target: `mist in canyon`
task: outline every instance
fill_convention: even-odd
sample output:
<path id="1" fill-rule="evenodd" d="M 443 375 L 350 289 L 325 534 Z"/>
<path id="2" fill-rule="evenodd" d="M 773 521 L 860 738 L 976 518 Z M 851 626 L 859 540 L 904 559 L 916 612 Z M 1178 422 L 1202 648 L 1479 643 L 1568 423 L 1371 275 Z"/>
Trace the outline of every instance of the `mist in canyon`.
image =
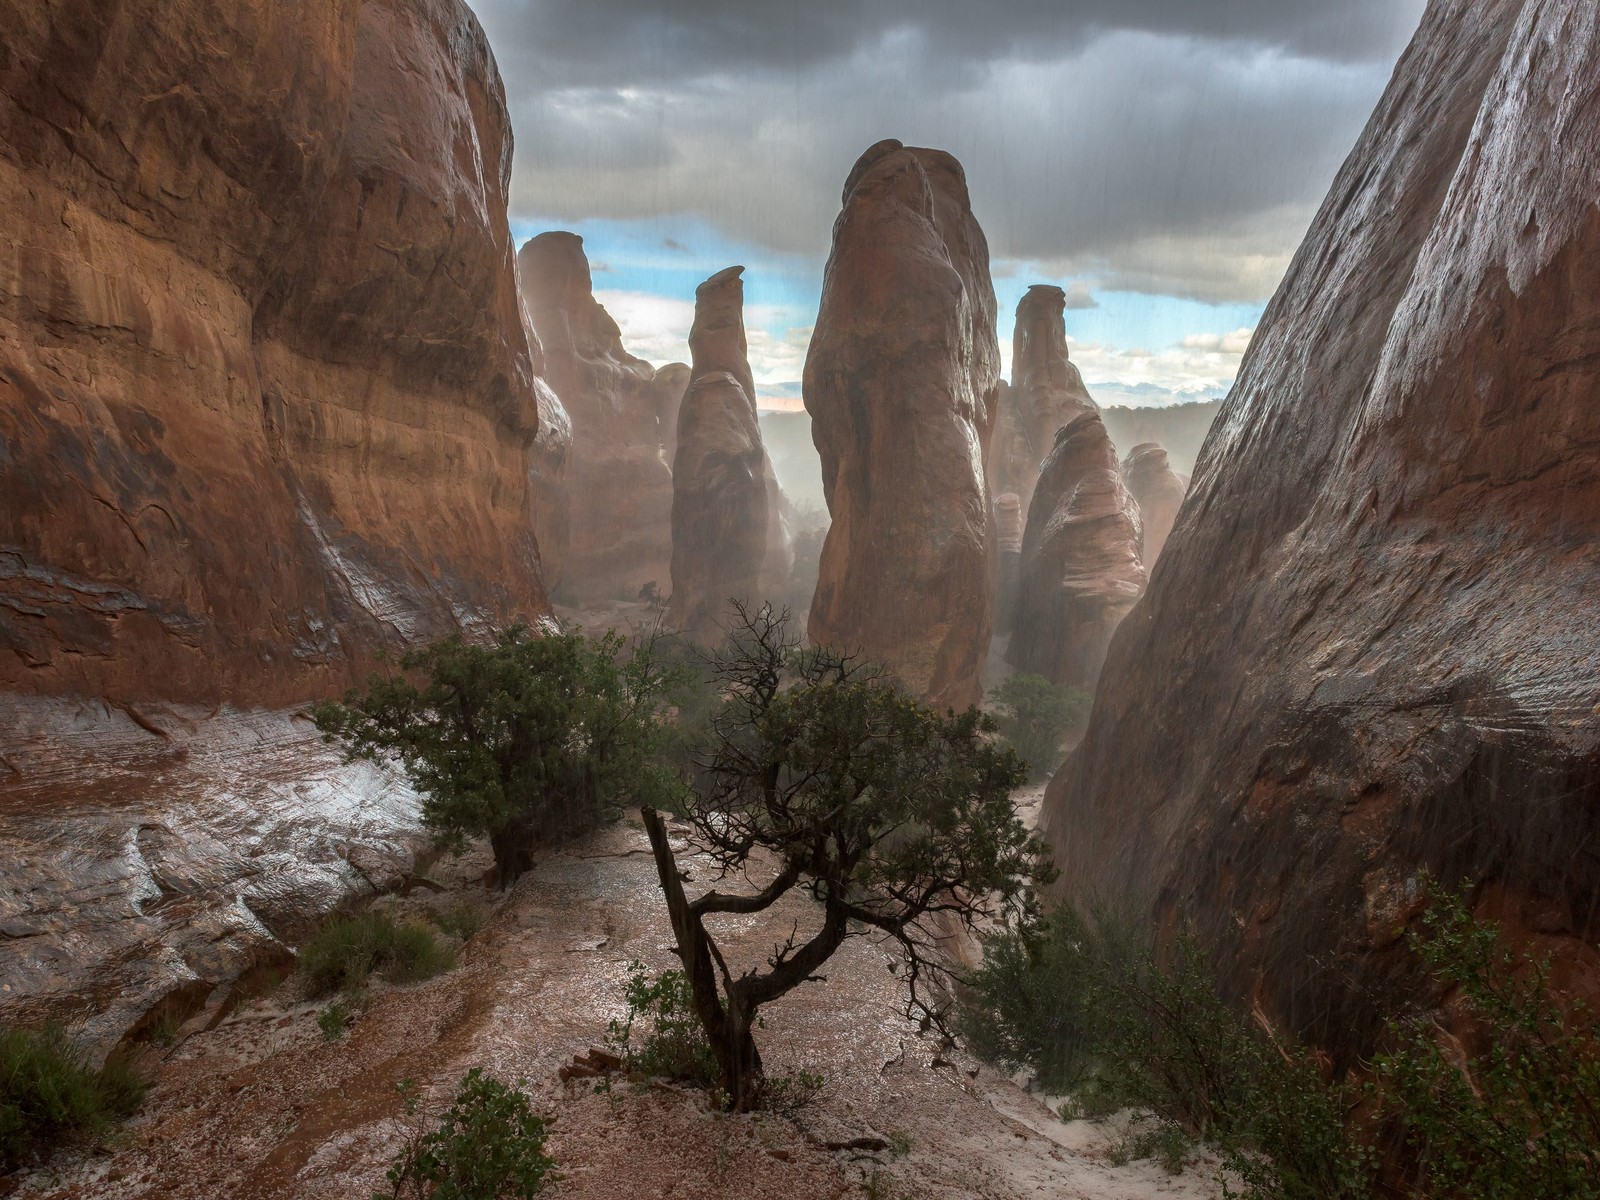
<path id="1" fill-rule="evenodd" d="M 896 0 L 332 0 L 314 9 L 259 0 L 0 0 L 0 1194 L 38 1197 L 653 1196 L 1596 1196 L 1600 1183 L 1600 295 L 1600 10 L 1557 0 L 911 4 Z"/>

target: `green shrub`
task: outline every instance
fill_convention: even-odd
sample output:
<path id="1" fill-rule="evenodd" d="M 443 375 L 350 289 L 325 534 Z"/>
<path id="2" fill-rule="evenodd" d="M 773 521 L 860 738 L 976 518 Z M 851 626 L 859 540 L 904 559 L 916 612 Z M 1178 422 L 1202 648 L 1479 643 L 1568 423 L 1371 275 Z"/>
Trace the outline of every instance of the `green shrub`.
<path id="1" fill-rule="evenodd" d="M 1493 923 L 1475 921 L 1461 899 L 1436 896 L 1411 944 L 1441 983 L 1460 990 L 1461 1014 L 1472 1026 L 1453 1053 L 1448 1054 L 1432 1021 L 1421 1017 L 1396 1023 L 1392 1030 L 1397 1048 L 1376 1061 L 1376 1093 L 1398 1122 L 1416 1174 L 1417 1194 L 1498 1200 L 1532 1196 L 1586 1200 L 1600 1199 L 1600 1044 L 1594 1014 L 1579 1001 L 1564 1010 L 1547 991 L 1548 965 L 1504 949 Z"/>
<path id="2" fill-rule="evenodd" d="M 360 914 L 333 916 L 301 950 L 299 964 L 315 996 L 359 990 L 373 973 L 379 973 L 392 982 L 402 984 L 424 981 L 450 969 L 454 964 L 454 952 L 423 925 L 397 921 L 381 911 L 369 911 Z"/>
<path id="3" fill-rule="evenodd" d="M 609 1021 L 607 1043 L 623 1061 L 624 1071 L 641 1076 L 684 1081 L 710 1087 L 719 1080 L 718 1064 L 693 1008 L 693 996 L 686 974 L 681 970 L 669 970 L 652 980 L 642 962 L 634 961 L 629 964 L 629 977 L 623 993 L 628 1007 L 626 1019 Z M 642 1042 L 634 1044 L 635 1026 L 642 1018 L 649 1022 L 649 1030 Z"/>
<path id="4" fill-rule="evenodd" d="M 346 1036 L 351 1016 L 350 1008 L 344 1003 L 336 1000 L 330 1003 L 318 1012 L 317 1025 L 325 1042 L 336 1042 L 341 1040 Z"/>
<path id="5" fill-rule="evenodd" d="M 1054 684 L 1044 677 L 1033 674 L 1018 674 L 1010 677 L 990 693 L 999 730 L 1023 760 L 1030 764 L 1031 778 L 1036 781 L 1047 778 L 1062 760 L 1061 742 L 1067 732 L 1082 725 L 1087 718 L 1092 700 L 1088 693 Z"/>
<path id="6" fill-rule="evenodd" d="M 1128 1107 L 1153 1114 L 1157 1121 L 1123 1148 L 1130 1157 L 1157 1155 L 1169 1166 L 1182 1161 L 1187 1139 L 1204 1138 L 1216 1146 L 1251 1196 L 1313 1199 L 1367 1196 L 1371 1172 L 1367 1149 L 1349 1136 L 1345 1124 L 1350 1088 L 1323 1080 L 1312 1057 L 1276 1041 L 1220 1001 L 1193 941 L 1181 938 L 1164 965 L 1136 939 L 1102 916 L 1087 920 L 1065 905 L 1035 928 L 1008 931 L 987 940 L 984 966 L 969 981 L 962 1024 L 976 1052 L 1011 1069 L 1030 1069 L 1045 1089 L 1070 1095 L 1076 1113 L 1099 1117 Z"/>
<path id="7" fill-rule="evenodd" d="M 547 1123 L 533 1112 L 528 1096 L 522 1091 L 495 1080 L 475 1067 L 462 1079 L 453 1102 L 436 1130 L 408 1143 L 386 1174 L 392 1191 L 375 1194 L 373 1200 L 397 1200 L 402 1197 L 435 1200 L 525 1200 L 536 1195 L 554 1178 L 555 1161 L 546 1154 Z"/>
<path id="8" fill-rule="evenodd" d="M 128 1060 L 114 1056 L 99 1070 L 90 1069 L 81 1051 L 54 1025 L 39 1031 L 0 1028 L 0 1175 L 40 1158 L 54 1147 L 70 1140 L 91 1139 L 104 1135 L 116 1121 L 132 1114 L 143 1100 L 147 1083 Z"/>
<path id="9" fill-rule="evenodd" d="M 662 736 L 660 712 L 670 680 L 647 641 L 623 661 L 624 638 L 614 633 L 593 641 L 577 633 L 544 632 L 517 625 L 497 634 L 491 645 L 467 645 L 458 635 L 403 656 L 400 667 L 420 680 L 415 684 L 404 675 L 373 676 L 364 692 L 350 692 L 342 703 L 317 704 L 312 715 L 327 740 L 342 742 L 349 758 L 398 762 L 423 798 L 422 820 L 444 845 L 459 850 L 470 837 L 489 836 L 502 884 L 509 884 L 530 866 L 534 849 L 586 832 L 631 804 L 669 802 L 674 775 L 656 756 Z"/>
<path id="10" fill-rule="evenodd" d="M 430 910 L 429 914 L 437 926 L 445 933 L 463 942 L 468 941 L 482 929 L 486 921 L 485 913 L 481 907 L 461 901 L 443 912 Z"/>

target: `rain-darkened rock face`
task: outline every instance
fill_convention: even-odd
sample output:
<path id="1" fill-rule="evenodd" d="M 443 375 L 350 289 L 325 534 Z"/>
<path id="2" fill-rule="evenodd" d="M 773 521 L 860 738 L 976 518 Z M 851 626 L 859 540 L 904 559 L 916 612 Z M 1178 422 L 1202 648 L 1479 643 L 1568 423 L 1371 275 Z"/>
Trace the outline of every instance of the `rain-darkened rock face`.
<path id="1" fill-rule="evenodd" d="M 478 23 L 458 0 L 334 0 L 321 4 L 0 0 L 0 209 L 7 212 L 0 275 L 0 689 L 266 705 L 337 691 L 363 670 L 377 647 L 544 611 L 529 464 L 539 429 L 536 351 L 524 333 L 505 214 L 512 140 L 499 76 Z"/>
<path id="2" fill-rule="evenodd" d="M 1042 463 L 1053 447 L 1056 431 L 1084 413 L 1100 411 L 1085 386 L 1078 368 L 1069 359 L 1064 319 L 1065 293 L 1059 286 L 1032 285 L 1019 302 L 1015 316 L 1010 400 L 1015 409 L 1014 424 L 1024 439 L 1031 459 L 1015 488 L 1026 509 Z"/>
<path id="3" fill-rule="evenodd" d="M 625 351 L 617 324 L 594 297 L 589 265 L 579 235 L 555 230 L 529 239 L 517 254 L 518 272 L 532 323 L 545 350 L 546 377 L 571 418 L 572 443 L 567 466 L 570 535 L 561 595 L 576 602 L 613 600 L 634 595 L 649 581 L 665 587 L 670 570 L 672 483 L 670 465 L 662 456 L 654 367 Z"/>
<path id="4" fill-rule="evenodd" d="M 825 542 L 808 630 L 813 641 L 861 650 L 890 666 L 908 685 L 937 704 L 966 705 L 980 696 L 979 671 L 992 631 L 990 529 L 984 462 L 998 388 L 998 354 L 986 241 L 970 209 L 964 174 L 952 156 L 888 141 L 867 150 L 849 175 L 825 276 L 822 302 L 805 369 L 804 389 L 832 522 Z"/>
<path id="5" fill-rule="evenodd" d="M 748 604 L 759 599 L 759 577 L 768 552 L 770 466 L 758 426 L 743 323 L 742 267 L 731 267 L 712 276 L 697 288 L 695 318 L 689 338 L 694 363 L 692 381 L 679 409 L 674 466 L 672 592 L 668 623 L 702 641 L 715 641 L 731 600 Z"/>
<path id="6" fill-rule="evenodd" d="M 1044 818 L 1068 895 L 1106 899 L 1194 928 L 1236 996 L 1256 998 L 1272 1019 L 1349 1055 L 1370 1047 L 1385 1008 L 1416 983 L 1399 936 L 1420 905 L 1422 872 L 1477 884 L 1476 901 L 1569 978 L 1586 961 L 1592 971 L 1600 900 L 1600 556 L 1600 287 L 1593 268 L 1600 251 L 1600 13 L 1556 0 L 1495 3 L 1435 1 L 1266 314 L 1210 438 L 1151 590 L 1115 638 L 1084 743 L 1050 784 Z"/>
<path id="7" fill-rule="evenodd" d="M 1143 531 L 1142 560 L 1148 573 L 1158 559 L 1174 524 L 1188 487 L 1189 478 L 1172 470 L 1166 449 L 1155 443 L 1142 443 L 1133 447 L 1121 466 L 1128 489 L 1138 504 Z"/>
<path id="8" fill-rule="evenodd" d="M 1113 633 L 1143 592 L 1146 575 L 1139 558 L 1140 526 L 1137 507 L 1124 484 L 1114 449 L 1097 412 L 1081 415 L 1059 430 L 1036 485 L 1023 536 L 1008 661 L 1020 672 L 1038 674 L 1058 684 L 1092 692 Z"/>

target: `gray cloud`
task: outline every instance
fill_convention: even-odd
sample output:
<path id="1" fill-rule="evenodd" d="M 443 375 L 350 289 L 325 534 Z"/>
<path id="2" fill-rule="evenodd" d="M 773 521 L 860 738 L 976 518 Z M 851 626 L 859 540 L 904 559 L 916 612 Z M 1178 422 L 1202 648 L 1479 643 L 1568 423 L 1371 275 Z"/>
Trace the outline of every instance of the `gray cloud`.
<path id="1" fill-rule="evenodd" d="M 818 255 L 825 251 L 843 177 L 859 151 L 885 136 L 947 148 L 963 160 L 994 253 L 1094 275 L 1097 283 L 1216 299 L 1261 299 L 1269 292 L 1418 19 L 1422 0 L 1078 0 L 1026 0 L 978 5 L 956 0 L 476 0 L 507 83 L 518 138 L 513 203 L 517 213 L 559 219 L 697 214 L 733 236 L 773 250 Z"/>

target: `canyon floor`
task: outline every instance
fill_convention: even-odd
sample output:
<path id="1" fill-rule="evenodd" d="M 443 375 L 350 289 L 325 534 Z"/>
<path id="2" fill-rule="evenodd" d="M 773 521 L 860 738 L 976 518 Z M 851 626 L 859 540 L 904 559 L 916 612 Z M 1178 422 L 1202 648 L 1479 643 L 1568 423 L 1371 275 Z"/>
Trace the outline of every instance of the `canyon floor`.
<path id="1" fill-rule="evenodd" d="M 769 1073 L 815 1072 L 827 1080 L 819 1099 L 795 1116 L 729 1116 L 710 1111 L 702 1094 L 672 1086 L 619 1084 L 607 1096 L 586 1079 L 560 1083 L 558 1068 L 604 1039 L 608 1020 L 623 1015 L 622 985 L 634 959 L 658 971 L 672 965 L 671 940 L 644 836 L 636 821 L 627 821 L 563 852 L 548 854 L 506 894 L 479 885 L 487 860 L 482 852 L 439 862 L 432 873 L 446 888 L 382 901 L 402 908 L 469 903 L 483 907 L 486 924 L 463 946 L 456 969 L 418 986 L 378 989 L 343 1041 L 326 1042 L 316 1025 L 320 1004 L 301 997 L 296 977 L 241 1005 L 220 1026 L 184 1037 L 153 1064 L 155 1083 L 144 1109 L 108 1148 L 64 1157 L 22 1182 L 19 1194 L 34 1198 L 364 1198 L 385 1187 L 383 1174 L 406 1133 L 445 1107 L 458 1079 L 473 1066 L 524 1085 L 553 1123 L 549 1146 L 563 1177 L 551 1194 L 562 1197 L 970 1197 L 1197 1198 L 1217 1194 L 1213 1164 L 1199 1160 L 1174 1177 L 1152 1161 L 1114 1165 L 1115 1132 L 1103 1126 L 1064 1122 L 1014 1082 L 923 1036 L 900 1013 L 901 992 L 885 950 L 865 938 L 852 938 L 828 965 L 826 982 L 806 985 L 767 1010 L 762 1042 Z M 723 930 L 736 957 L 758 962 L 793 921 L 807 922 L 806 903 L 799 899 L 764 919 L 730 920 Z M 421 1111 L 408 1118 L 400 1084 L 420 1088 Z M 886 1149 L 829 1149 L 861 1138 Z M 708 864 L 690 858 L 695 879 L 709 878 Z"/>

